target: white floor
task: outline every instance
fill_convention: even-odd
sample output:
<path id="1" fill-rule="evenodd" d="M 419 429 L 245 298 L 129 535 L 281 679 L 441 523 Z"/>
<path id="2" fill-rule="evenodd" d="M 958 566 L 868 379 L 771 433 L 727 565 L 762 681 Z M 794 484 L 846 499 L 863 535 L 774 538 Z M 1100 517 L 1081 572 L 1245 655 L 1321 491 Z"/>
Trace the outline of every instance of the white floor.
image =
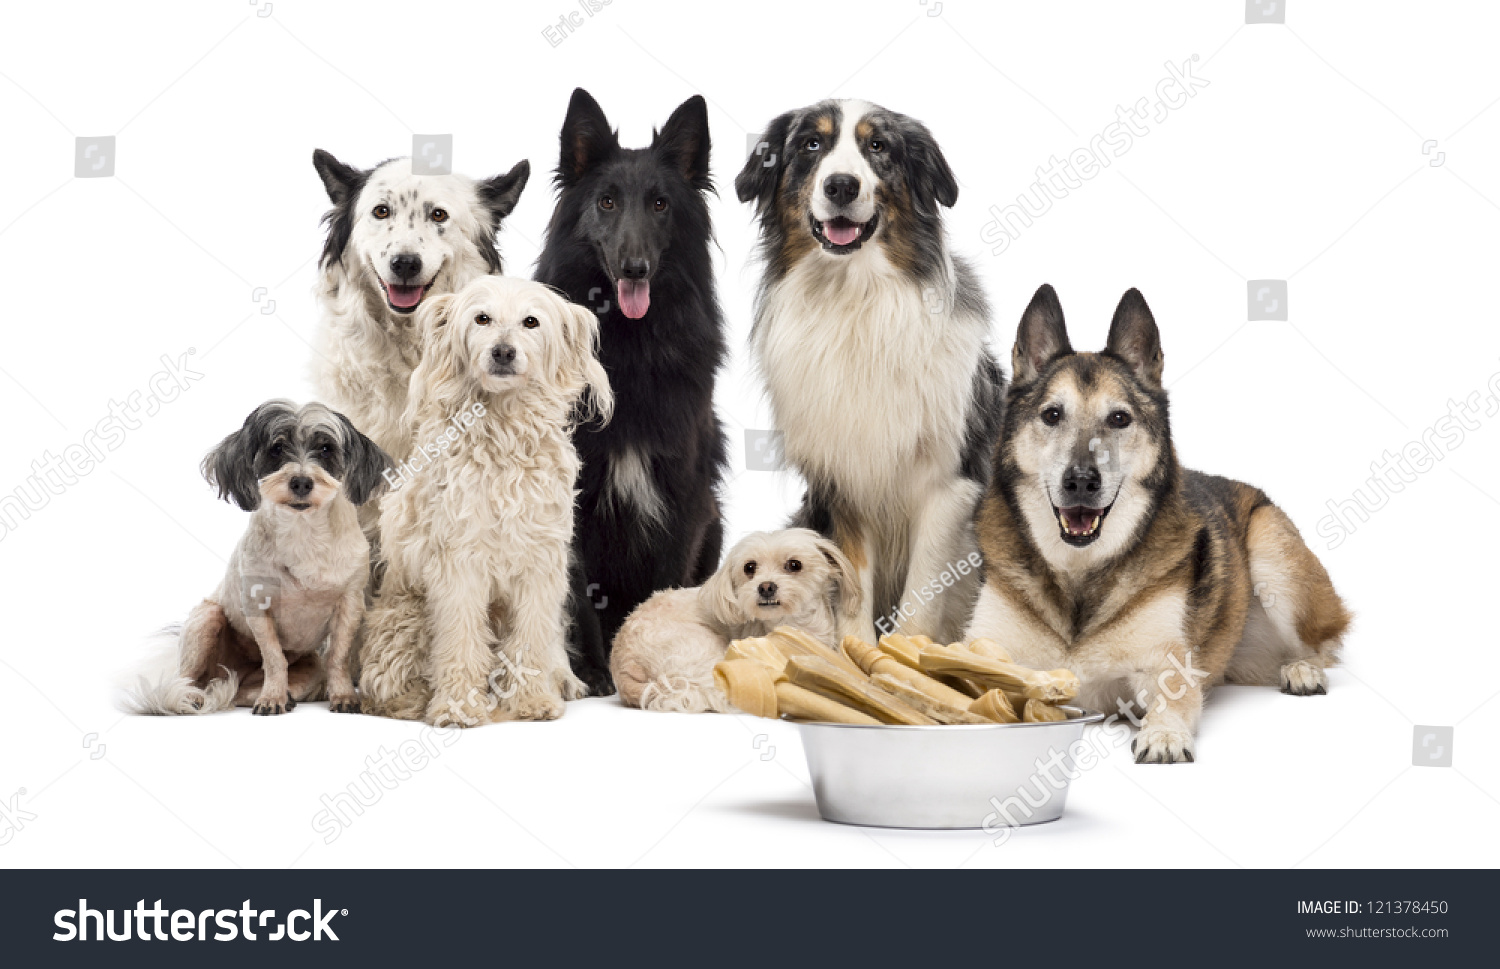
<path id="1" fill-rule="evenodd" d="M 18 806 L 33 815 L 0 851 L 5 866 L 617 866 L 1102 867 L 1199 866 L 1492 866 L 1500 861 L 1500 842 L 1465 834 L 1493 825 L 1496 802 L 1477 785 L 1500 791 L 1493 758 L 1454 769 L 1413 768 L 1409 722 L 1345 671 L 1336 671 L 1328 697 L 1290 698 L 1269 690 L 1234 687 L 1216 693 L 1206 714 L 1197 764 L 1135 766 L 1124 748 L 1074 781 L 1062 821 L 1021 830 L 999 847 L 982 831 L 923 832 L 842 826 L 818 818 L 795 725 L 736 716 L 650 714 L 622 709 L 614 699 L 579 701 L 556 723 L 497 725 L 460 733 L 416 771 L 388 769 L 382 786 L 363 776 L 367 761 L 423 735 L 422 725 L 330 714 L 318 704 L 279 718 L 254 718 L 245 710 L 198 719 L 131 718 L 114 724 L 85 750 L 76 727 L 26 686 L 12 694 L 28 717 L 5 716 L 8 773 L 29 778 Z M 355 814 L 344 797 L 344 824 L 322 813 L 352 782 L 370 803 Z M 87 722 L 102 722 L 107 710 L 92 709 Z"/>

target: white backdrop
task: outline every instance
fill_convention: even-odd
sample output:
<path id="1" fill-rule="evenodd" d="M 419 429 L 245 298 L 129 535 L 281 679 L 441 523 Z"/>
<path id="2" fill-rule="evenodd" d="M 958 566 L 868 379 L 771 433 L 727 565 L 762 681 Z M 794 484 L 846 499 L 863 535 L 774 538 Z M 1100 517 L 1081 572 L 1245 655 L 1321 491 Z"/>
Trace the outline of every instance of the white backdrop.
<path id="1" fill-rule="evenodd" d="M 7 128 L 0 210 L 7 346 L 0 358 L 0 501 L 151 381 L 166 357 L 203 375 L 132 427 L 104 460 L 0 535 L 7 626 L 0 640 L 0 865 L 718 864 L 839 865 L 1495 865 L 1500 817 L 1494 616 L 1500 349 L 1493 281 L 1500 237 L 1500 70 L 1492 51 L 1500 16 L 1488 5 L 1291 1 L 1285 23 L 1248 24 L 1244 2 L 997 4 L 969 0 L 717 5 L 628 0 L 344 5 L 220 0 L 216 3 L 25 5 L 10 11 L 0 46 L 0 106 Z M 949 222 L 954 247 L 976 261 L 995 309 L 994 346 L 1006 361 L 1019 312 L 1041 281 L 1058 287 L 1079 348 L 1098 348 L 1120 293 L 1141 287 L 1162 328 L 1178 450 L 1186 465 L 1249 480 L 1267 490 L 1296 520 L 1359 617 L 1327 698 L 1293 699 L 1269 690 L 1225 689 L 1209 702 L 1194 766 L 1136 767 L 1123 750 L 1076 782 L 1065 819 L 995 845 L 981 832 L 933 834 L 843 828 L 817 821 L 794 728 L 740 717 L 647 715 L 585 700 L 555 724 L 493 726 L 469 733 L 326 836 L 313 823 L 329 797 L 420 727 L 304 707 L 283 718 L 125 719 L 111 703 L 110 676 L 136 659 L 142 634 L 184 615 L 216 583 L 246 516 L 214 498 L 196 470 L 202 454 L 266 397 L 307 398 L 324 193 L 309 160 L 316 146 L 362 167 L 409 151 L 414 133 L 452 133 L 457 170 L 486 177 L 530 157 L 534 176 L 501 237 L 508 272 L 530 273 L 552 203 L 549 180 L 565 105 L 575 85 L 591 90 L 631 146 L 693 92 L 707 97 L 714 143 L 719 284 L 735 350 L 717 399 L 735 441 L 729 534 L 778 525 L 800 492 L 791 476 L 745 468 L 744 432 L 767 426 L 760 389 L 747 367 L 754 226 L 731 186 L 753 136 L 775 114 L 832 95 L 870 99 L 928 122 L 963 185 Z M 1029 191 L 1039 167 L 1089 144 L 1143 97 L 1147 133 L 1001 246 L 991 211 Z M 1371 463 L 1425 437 L 1442 457 L 1424 471 L 1372 487 Z M 1414 726 L 1452 727 L 1452 768 L 1413 766 Z M 1359 489 L 1373 511 L 1346 536 L 1320 520 Z M 1158 86 L 1185 62 L 1205 86 L 1158 109 Z M 1444 415 L 1474 394 L 1478 417 Z M 91 152 L 75 138 L 116 137 Z"/>

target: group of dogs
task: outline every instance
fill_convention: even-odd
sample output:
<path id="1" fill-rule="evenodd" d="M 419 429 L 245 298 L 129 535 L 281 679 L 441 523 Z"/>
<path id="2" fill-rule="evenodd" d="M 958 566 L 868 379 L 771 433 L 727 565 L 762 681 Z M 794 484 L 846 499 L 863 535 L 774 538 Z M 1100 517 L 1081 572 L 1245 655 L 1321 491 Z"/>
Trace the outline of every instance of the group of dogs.
<path id="1" fill-rule="evenodd" d="M 987 346 L 993 317 L 973 269 L 949 248 L 942 211 L 956 203 L 959 185 L 933 135 L 917 120 L 860 100 L 829 100 L 775 117 L 733 184 L 758 218 L 763 266 L 750 341 L 787 464 L 806 480 L 805 498 L 785 530 L 749 534 L 726 553 L 719 495 L 729 448 L 712 399 L 727 345 L 711 260 L 709 129 L 701 96 L 680 104 L 644 149 L 623 148 L 596 100 L 576 89 L 561 130 L 556 205 L 532 281 L 504 275 L 495 236 L 528 182 L 528 162 L 486 181 L 414 173 L 409 158 L 358 170 L 319 150 L 313 160 L 331 202 L 318 291 L 324 314 L 315 378 L 323 403 L 266 402 L 204 459 L 205 477 L 252 517 L 220 587 L 181 626 L 169 673 L 135 693 L 138 711 L 195 714 L 240 704 L 273 715 L 325 694 L 333 710 L 457 724 L 558 718 L 567 700 L 616 690 L 627 705 L 678 711 L 729 710 L 710 673 L 729 640 L 792 624 L 833 645 L 848 633 L 873 641 L 883 632 L 996 639 L 1025 666 L 1073 669 L 1082 679 L 1081 706 L 1140 713 L 1134 753 L 1140 762 L 1190 762 L 1205 691 L 1221 681 L 1274 685 L 1291 694 L 1322 693 L 1350 618 L 1323 568 L 1286 515 L 1255 487 L 1181 468 L 1171 442 L 1158 326 L 1139 291 L 1121 298 L 1102 352 L 1074 351 L 1055 291 L 1043 284 L 1019 320 L 1008 380 Z"/>

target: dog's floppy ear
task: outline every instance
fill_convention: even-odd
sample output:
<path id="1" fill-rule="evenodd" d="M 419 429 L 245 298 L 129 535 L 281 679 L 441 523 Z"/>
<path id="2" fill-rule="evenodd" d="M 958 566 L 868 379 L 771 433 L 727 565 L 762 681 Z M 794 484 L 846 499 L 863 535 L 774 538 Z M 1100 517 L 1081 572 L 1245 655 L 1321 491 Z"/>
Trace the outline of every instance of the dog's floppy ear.
<path id="1" fill-rule="evenodd" d="M 559 296 L 564 308 L 563 328 L 569 366 L 574 370 L 574 376 L 582 381 L 582 417 L 598 416 L 604 424 L 610 420 L 614 406 L 614 398 L 607 374 L 598 358 L 598 317 L 590 308 L 569 302 L 565 297 Z"/>
<path id="2" fill-rule="evenodd" d="M 682 173 L 685 179 L 697 189 L 711 191 L 713 187 L 709 169 L 711 148 L 706 103 L 702 95 L 694 95 L 675 109 L 659 133 L 653 132 L 652 149 L 661 156 L 671 160 Z"/>
<path id="3" fill-rule="evenodd" d="M 452 379 L 465 363 L 455 357 L 462 349 L 454 350 L 455 339 L 448 324 L 459 295 L 452 293 L 447 293 L 422 300 L 416 314 L 416 324 L 422 349 L 421 358 L 411 376 L 405 419 L 409 425 L 415 420 L 420 399 L 430 390 Z"/>
<path id="4" fill-rule="evenodd" d="M 835 603 L 838 612 L 844 619 L 855 619 L 860 616 L 863 603 L 863 588 L 858 576 L 850 560 L 832 540 L 820 536 L 815 541 L 815 545 L 820 553 L 833 569 L 837 588 Z"/>
<path id="5" fill-rule="evenodd" d="M 1020 321 L 1012 354 L 1012 364 L 1016 383 L 1024 384 L 1034 379 L 1056 357 L 1072 353 L 1062 309 L 1056 293 L 1052 286 L 1044 283 L 1038 288 Z"/>
<path id="6" fill-rule="evenodd" d="M 347 499 L 356 506 L 360 505 L 383 492 L 387 483 L 384 472 L 393 467 L 393 460 L 373 441 L 357 429 L 351 420 L 343 414 L 334 412 L 343 426 L 343 442 L 345 462 L 343 485 Z"/>
<path id="7" fill-rule="evenodd" d="M 932 134 L 923 124 L 914 123 L 906 134 L 905 172 L 918 213 L 926 218 L 935 218 L 939 214 L 937 206 L 952 207 L 956 203 L 958 195 L 957 180 Z"/>
<path id="8" fill-rule="evenodd" d="M 1138 379 L 1153 387 L 1161 387 L 1164 359 L 1160 343 L 1159 332 L 1152 313 L 1138 289 L 1132 288 L 1124 294 L 1114 314 L 1104 352 L 1118 358 L 1131 367 Z"/>
<path id="9" fill-rule="evenodd" d="M 736 598 L 735 587 L 736 562 L 731 556 L 703 583 L 698 592 L 699 606 L 703 613 L 723 629 L 744 625 L 746 619 Z"/>
<path id="10" fill-rule="evenodd" d="M 581 87 L 573 92 L 560 136 L 560 161 L 556 173 L 556 181 L 564 188 L 571 186 L 592 168 L 618 150 L 618 139 L 598 103 Z"/>
<path id="11" fill-rule="evenodd" d="M 268 437 L 268 423 L 273 414 L 290 410 L 289 403 L 277 400 L 264 403 L 249 414 L 240 429 L 226 437 L 204 457 L 200 469 L 207 482 L 216 488 L 220 499 L 231 500 L 244 511 L 255 511 L 261 502 L 258 480 L 254 468 L 255 456 Z"/>
<path id="12" fill-rule="evenodd" d="M 795 118 L 795 112 L 787 112 L 772 120 L 735 180 L 736 193 L 741 202 L 755 202 L 759 213 L 765 211 L 779 184 L 786 164 L 787 138 Z"/>
<path id="13" fill-rule="evenodd" d="M 513 211 L 529 179 L 530 171 L 529 160 L 523 159 L 508 172 L 478 183 L 477 190 L 480 199 L 490 212 L 492 228 L 498 229 L 503 219 Z"/>

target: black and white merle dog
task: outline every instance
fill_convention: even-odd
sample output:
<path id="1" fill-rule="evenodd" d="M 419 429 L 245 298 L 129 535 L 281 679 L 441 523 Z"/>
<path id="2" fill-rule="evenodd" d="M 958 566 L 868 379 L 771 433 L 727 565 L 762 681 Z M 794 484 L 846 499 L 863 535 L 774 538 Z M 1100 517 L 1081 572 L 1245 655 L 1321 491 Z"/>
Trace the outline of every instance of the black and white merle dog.
<path id="1" fill-rule="evenodd" d="M 940 209 L 956 203 L 958 184 L 932 135 L 920 122 L 861 100 L 823 101 L 775 118 L 734 183 L 741 201 L 756 203 L 764 264 L 751 339 L 787 460 L 807 481 L 807 494 L 794 522 L 834 538 L 859 573 L 866 609 L 847 631 L 872 640 L 877 630 L 922 634 L 947 642 L 961 634 L 978 588 L 972 518 L 991 471 L 991 448 L 1003 408 L 1004 375 L 986 344 L 990 313 L 973 270 L 949 251 Z"/>
<path id="2" fill-rule="evenodd" d="M 711 259 L 712 228 L 705 196 L 713 190 L 709 169 L 710 142 L 704 98 L 695 96 L 677 107 L 646 149 L 623 149 L 601 108 L 585 90 L 573 92 L 561 135 L 561 159 L 554 178 L 560 192 L 534 276 L 600 315 L 599 357 L 615 395 L 614 416 L 608 425 L 581 424 L 573 440 L 582 461 L 575 532 L 575 672 L 595 694 L 613 693 L 607 666 L 608 646 L 629 612 L 659 589 L 699 586 L 717 567 L 724 532 L 717 491 L 727 462 L 727 440 L 713 410 L 714 383 L 727 349 Z"/>
<path id="3" fill-rule="evenodd" d="M 507 173 L 479 182 L 458 174 L 414 175 L 410 158 L 395 158 L 366 171 L 345 165 L 328 152 L 317 149 L 312 159 L 334 208 L 324 216 L 328 231 L 322 254 L 318 294 L 324 310 L 313 379 L 320 395 L 399 462 L 410 455 L 410 430 L 404 419 L 410 375 L 420 356 L 420 338 L 411 316 L 426 297 L 459 291 L 474 278 L 503 270 L 495 238 L 503 219 L 513 210 L 530 175 L 529 161 L 521 160 Z"/>

